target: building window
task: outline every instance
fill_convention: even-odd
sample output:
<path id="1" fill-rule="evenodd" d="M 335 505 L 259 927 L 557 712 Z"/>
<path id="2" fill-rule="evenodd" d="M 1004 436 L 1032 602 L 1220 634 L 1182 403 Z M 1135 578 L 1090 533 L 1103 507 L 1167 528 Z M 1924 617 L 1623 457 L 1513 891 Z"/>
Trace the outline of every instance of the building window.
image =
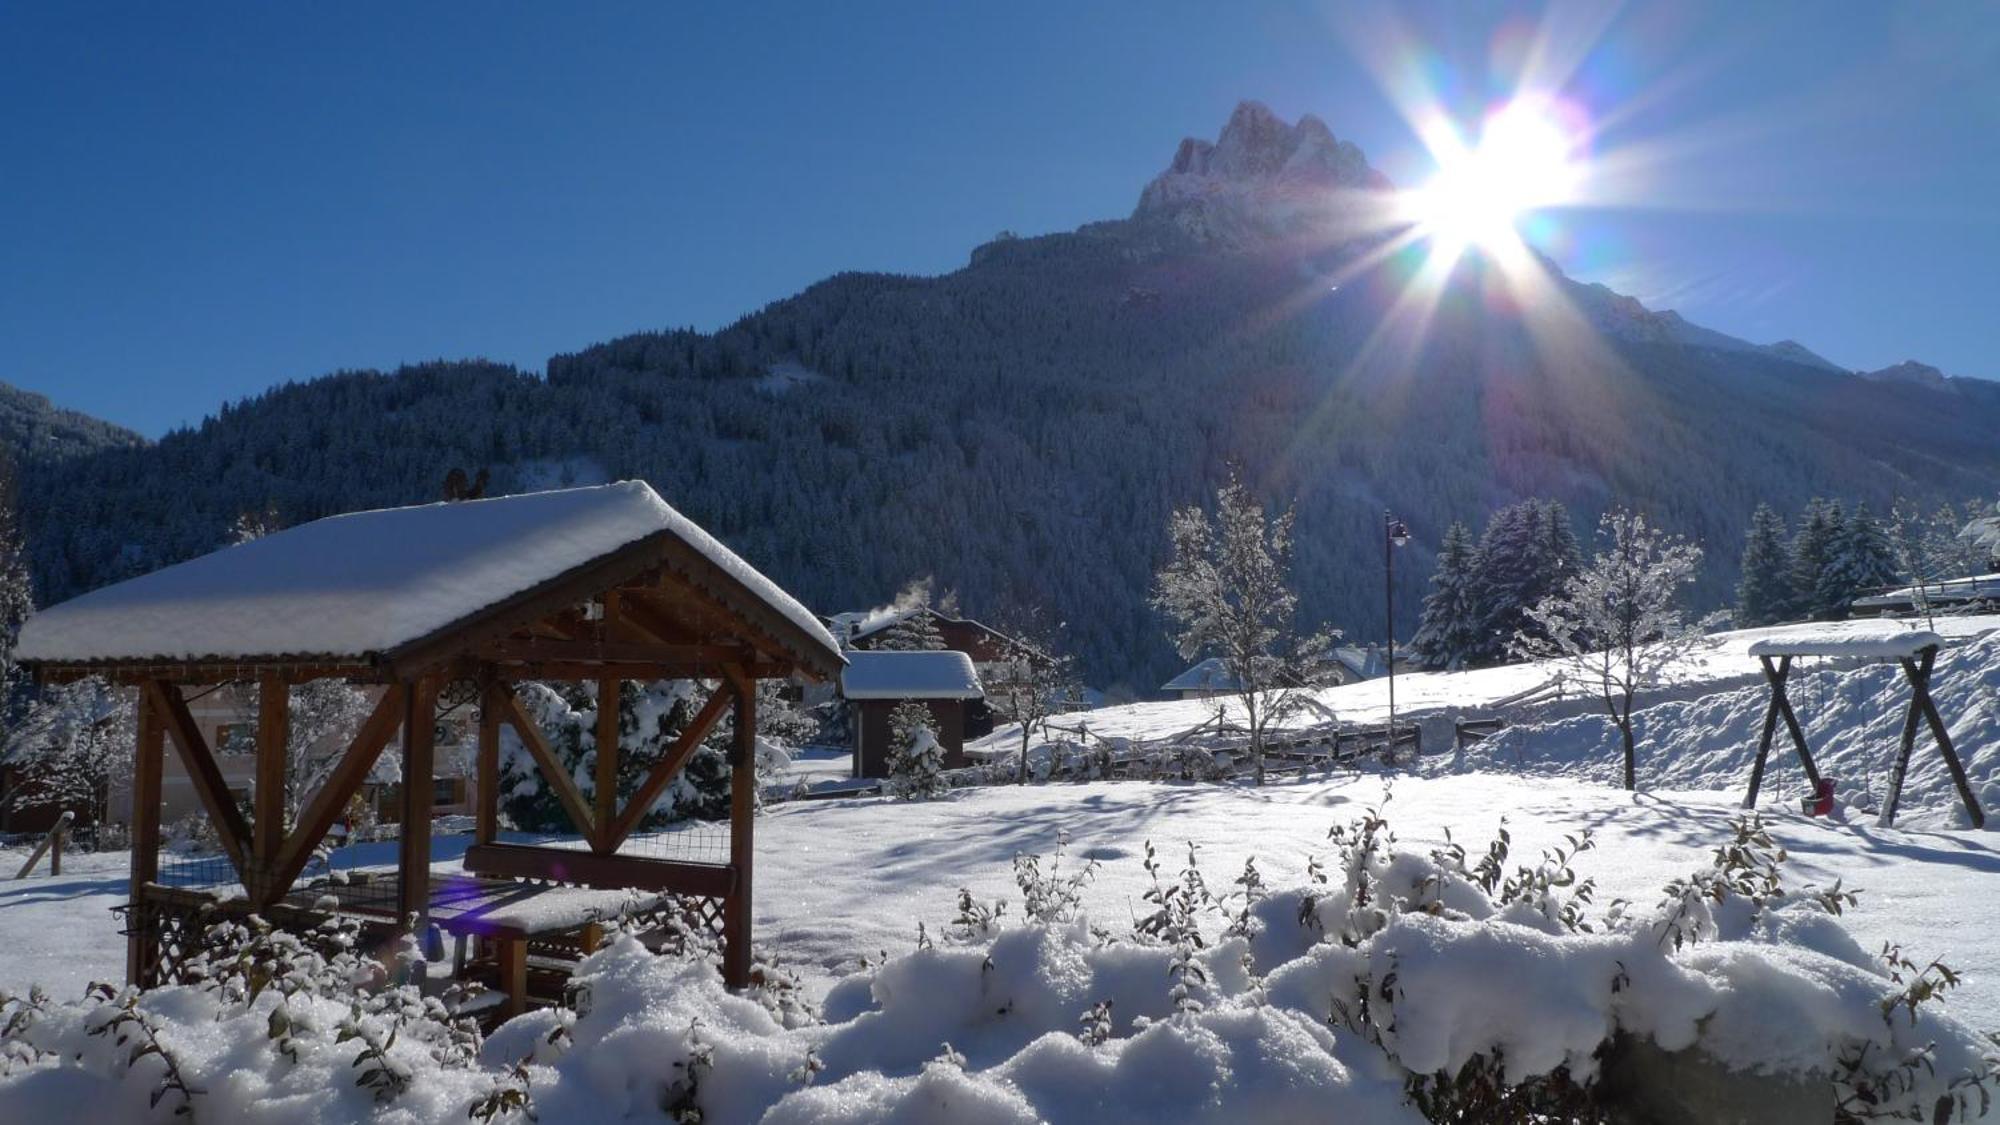
<path id="1" fill-rule="evenodd" d="M 458 789 L 459 784 L 457 779 L 434 779 L 434 795 L 433 800 L 434 806 L 440 806 L 451 805 L 459 803 Z"/>

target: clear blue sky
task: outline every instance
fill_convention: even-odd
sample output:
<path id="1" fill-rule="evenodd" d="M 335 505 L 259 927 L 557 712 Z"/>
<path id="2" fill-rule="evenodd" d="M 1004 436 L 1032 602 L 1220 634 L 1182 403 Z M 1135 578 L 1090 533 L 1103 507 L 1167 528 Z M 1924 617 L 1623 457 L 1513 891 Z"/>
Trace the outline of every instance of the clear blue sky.
<path id="1" fill-rule="evenodd" d="M 881 5 L 483 4 L 406 10 L 405 4 L 0 4 L 0 378 L 153 435 L 283 379 L 439 357 L 485 356 L 538 369 L 546 356 L 640 329 L 719 325 L 840 269 L 947 272 L 996 231 L 1044 232 L 1125 214 L 1184 134 L 1213 137 L 1237 99 L 1259 97 L 1286 117 L 1315 112 L 1402 184 L 1423 178 L 1428 159 L 1383 86 L 1421 79 L 1466 114 L 1505 90 L 1509 46 L 1538 24 L 1578 50 L 1573 90 L 1606 125 L 1597 147 L 1654 154 L 1613 205 L 1566 217 L 1549 249 L 1567 270 L 1757 341 L 1794 336 L 1845 366 L 1873 367 L 1915 356 L 1957 374 L 1999 376 L 2000 9 L 1985 3 L 1675 3 L 1614 9 L 1471 4 L 1395 8 L 1416 53 L 1386 41 L 1381 12 L 1359 3 L 1242 5 Z"/>

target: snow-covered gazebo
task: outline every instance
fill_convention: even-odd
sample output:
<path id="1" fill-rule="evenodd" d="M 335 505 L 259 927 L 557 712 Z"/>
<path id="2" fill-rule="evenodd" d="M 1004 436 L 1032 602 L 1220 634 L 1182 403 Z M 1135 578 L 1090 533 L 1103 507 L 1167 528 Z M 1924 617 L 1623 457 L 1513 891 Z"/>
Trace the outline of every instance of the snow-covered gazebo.
<path id="1" fill-rule="evenodd" d="M 1899 662 L 1913 691 L 1879 824 L 1886 828 L 1893 824 L 1920 720 L 1927 723 L 1975 828 L 1984 826 L 1984 815 L 1928 688 L 1942 638 L 1934 632 L 1914 629 L 1894 619 L 1863 619 L 1786 629 L 1783 635 L 1755 641 L 1747 651 L 1759 659 L 1772 691 L 1743 808 L 1755 807 L 1778 720 L 1784 721 L 1805 772 L 1816 793 L 1822 792 L 1822 781 L 1787 692 L 1787 681 L 1794 657 L 1825 657 Z"/>
<path id="2" fill-rule="evenodd" d="M 722 929 L 726 980 L 738 987 L 749 980 L 754 787 L 755 680 L 800 675 L 819 680 L 839 674 L 845 658 L 813 614 L 638 481 L 609 485 L 355 513 L 320 519 L 87 594 L 34 616 L 20 632 L 18 655 L 44 682 L 98 675 L 139 689 L 127 974 L 135 984 L 172 980 L 190 926 L 185 896 L 159 884 L 161 774 L 165 743 L 171 743 L 192 779 L 242 890 L 234 905 L 253 911 L 280 905 L 387 745 L 401 732 L 403 746 L 399 869 L 391 919 L 450 914 L 431 887 L 431 793 L 437 699 L 449 686 L 479 699 L 475 841 L 463 860 L 469 875 L 488 881 L 536 879 L 509 902 L 557 885 L 638 889 L 696 899 L 701 917 Z M 728 860 L 703 864 L 620 853 L 621 846 L 730 706 L 735 709 Z M 325 677 L 386 689 L 289 832 L 282 809 L 290 688 Z M 617 802 L 619 685 L 623 680 L 697 679 L 718 684 L 621 809 Z M 588 850 L 503 843 L 497 839 L 501 724 L 510 724 L 587 845 Z M 599 701 L 594 793 L 587 801 L 516 698 L 513 685 L 523 680 L 594 681 Z M 246 680 L 258 685 L 254 804 L 247 818 L 229 797 L 210 745 L 187 711 L 189 690 Z M 502 986 L 519 990 L 525 983 L 525 939 L 502 943 Z"/>

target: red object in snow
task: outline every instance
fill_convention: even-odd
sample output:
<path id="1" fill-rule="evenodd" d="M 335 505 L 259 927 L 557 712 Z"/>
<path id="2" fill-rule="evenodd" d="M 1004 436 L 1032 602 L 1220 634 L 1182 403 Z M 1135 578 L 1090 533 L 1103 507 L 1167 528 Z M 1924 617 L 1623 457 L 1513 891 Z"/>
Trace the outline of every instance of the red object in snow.
<path id="1" fill-rule="evenodd" d="M 1802 811 L 1809 816 L 1827 816 L 1832 813 L 1834 805 L 1835 778 L 1821 778 L 1812 794 L 1801 797 Z"/>

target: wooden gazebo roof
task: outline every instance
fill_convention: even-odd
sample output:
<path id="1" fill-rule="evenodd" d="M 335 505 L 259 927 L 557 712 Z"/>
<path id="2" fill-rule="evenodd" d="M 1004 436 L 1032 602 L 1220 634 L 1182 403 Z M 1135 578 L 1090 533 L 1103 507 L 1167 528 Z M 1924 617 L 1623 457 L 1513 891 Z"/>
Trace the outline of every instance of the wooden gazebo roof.
<path id="1" fill-rule="evenodd" d="M 642 662 L 659 675 L 689 674 L 727 662 L 773 674 L 798 671 L 819 679 L 837 674 L 843 662 L 839 648 L 814 615 L 641 483 L 626 483 L 362 512 L 321 519 L 98 590 L 35 615 L 22 630 L 16 655 L 48 679 L 98 672 L 119 679 L 227 680 L 281 667 L 295 679 L 326 675 L 393 683 L 438 670 L 455 659 L 472 659 L 556 678 L 581 678 L 583 665 Z M 625 640 L 607 639 L 588 606 L 614 591 L 623 597 Z"/>

